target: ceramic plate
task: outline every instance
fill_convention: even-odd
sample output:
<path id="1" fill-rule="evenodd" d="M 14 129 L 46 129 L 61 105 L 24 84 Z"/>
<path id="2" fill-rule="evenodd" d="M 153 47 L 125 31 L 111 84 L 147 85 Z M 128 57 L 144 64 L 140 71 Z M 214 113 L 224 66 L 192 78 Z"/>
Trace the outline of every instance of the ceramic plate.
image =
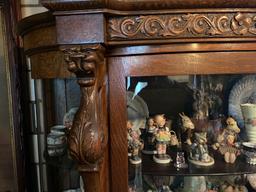
<path id="1" fill-rule="evenodd" d="M 148 119 L 149 114 L 148 107 L 144 100 L 140 97 L 141 96 L 136 95 L 133 100 L 133 92 L 128 91 L 127 94 L 127 106 L 128 120 L 132 121 L 133 125 L 133 128 L 137 129 L 141 128 L 145 128 L 146 122 L 147 117 Z"/>
<path id="2" fill-rule="evenodd" d="M 256 103 L 256 75 L 247 75 L 238 81 L 233 87 L 230 93 L 229 98 L 229 104 L 228 108 L 229 114 L 230 115 L 234 117 L 238 123 L 239 127 L 244 127 L 244 123 L 242 114 L 240 104 L 245 103 Z"/>

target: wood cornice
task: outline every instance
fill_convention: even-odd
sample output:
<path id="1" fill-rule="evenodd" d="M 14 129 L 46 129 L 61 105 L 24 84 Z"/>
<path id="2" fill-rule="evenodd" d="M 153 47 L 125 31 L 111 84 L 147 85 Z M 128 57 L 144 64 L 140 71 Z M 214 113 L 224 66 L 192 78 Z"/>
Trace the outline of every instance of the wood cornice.
<path id="1" fill-rule="evenodd" d="M 184 0 L 180 1 L 174 0 L 153 0 L 155 1 L 149 0 L 41 0 L 41 4 L 47 8 L 54 11 L 61 11 L 82 10 L 103 8 L 124 11 L 133 11 L 154 10 L 177 9 L 190 9 L 219 8 L 217 9 L 224 8 L 245 8 L 249 7 L 252 8 L 256 8 L 256 0 L 200 0 L 202 1 L 194 0 Z"/>

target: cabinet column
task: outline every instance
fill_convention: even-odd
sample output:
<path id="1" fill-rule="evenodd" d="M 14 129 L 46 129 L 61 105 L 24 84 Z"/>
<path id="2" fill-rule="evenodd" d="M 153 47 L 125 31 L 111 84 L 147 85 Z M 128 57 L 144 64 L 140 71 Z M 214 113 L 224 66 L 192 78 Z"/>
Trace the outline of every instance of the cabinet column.
<path id="1" fill-rule="evenodd" d="M 78 84 L 79 84 L 81 91 L 81 99 L 79 108 L 74 118 L 73 124 L 68 136 L 68 140 L 70 155 L 78 164 L 78 169 L 84 181 L 84 187 L 86 192 L 99 192 L 106 191 L 104 184 L 108 173 L 102 173 L 102 171 L 107 172 L 102 163 L 103 158 L 107 156 L 106 149 L 108 139 L 107 126 L 107 93 L 106 89 L 107 83 L 106 65 L 104 59 L 104 52 L 105 50 L 103 46 L 99 44 L 90 44 L 92 45 L 74 46 L 71 45 L 61 48 L 65 55 L 65 60 L 68 65 L 68 70 L 76 75 Z"/>

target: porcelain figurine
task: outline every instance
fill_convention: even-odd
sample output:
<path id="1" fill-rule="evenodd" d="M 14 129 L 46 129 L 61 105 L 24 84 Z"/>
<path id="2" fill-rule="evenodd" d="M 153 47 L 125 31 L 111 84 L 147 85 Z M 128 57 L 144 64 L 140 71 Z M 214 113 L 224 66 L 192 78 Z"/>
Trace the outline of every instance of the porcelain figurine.
<path id="1" fill-rule="evenodd" d="M 149 118 L 147 122 L 147 127 L 148 125 L 147 130 L 147 139 L 148 145 L 152 146 L 154 143 L 154 134 L 156 131 L 156 126 L 153 118 Z"/>
<path id="2" fill-rule="evenodd" d="M 161 115 L 156 115 L 154 119 L 154 120 L 156 124 L 156 130 L 154 134 L 154 137 L 156 141 L 156 144 L 157 154 L 153 156 L 154 161 L 157 163 L 162 163 L 160 164 L 168 163 L 172 160 L 170 156 L 167 153 L 166 155 L 167 146 L 170 142 L 171 138 L 171 134 L 169 129 L 170 128 L 166 127 L 166 120 L 163 114 Z"/>
<path id="3" fill-rule="evenodd" d="M 181 114 L 180 112 L 179 116 L 181 117 L 182 125 L 181 124 L 182 128 L 181 126 L 182 130 L 184 136 L 185 134 L 185 143 L 187 143 L 189 145 L 193 144 L 192 143 L 191 139 L 192 137 L 192 132 L 195 128 L 194 124 L 193 123 L 190 118 L 183 113 Z"/>
<path id="4" fill-rule="evenodd" d="M 130 156 L 130 160 L 129 158 L 130 163 L 135 164 L 140 164 L 142 161 L 139 155 L 140 149 L 141 151 L 143 147 L 143 143 L 140 138 L 140 131 L 138 130 L 134 130 L 133 127 L 132 123 L 129 121 L 127 121 L 128 140 L 128 156 Z"/>
<path id="5" fill-rule="evenodd" d="M 237 123 L 232 117 L 228 117 L 226 121 L 227 126 L 224 129 L 218 136 L 217 138 L 217 142 L 213 145 L 213 149 L 218 150 L 223 155 L 224 155 L 225 162 L 230 163 L 234 163 L 236 159 L 239 154 L 239 151 L 235 144 L 237 137 L 237 136 L 240 131 L 239 127 L 238 127 Z"/>
<path id="6" fill-rule="evenodd" d="M 189 162 L 199 166 L 210 166 L 214 164 L 214 160 L 209 154 L 208 150 L 207 141 L 206 132 L 196 132 L 194 141 L 190 147 L 190 151 L 188 161 L 189 159 Z"/>
<path id="7" fill-rule="evenodd" d="M 147 122 L 147 127 L 148 125 L 147 132 L 150 133 L 154 133 L 156 128 L 155 123 L 153 118 L 149 118 Z"/>
<path id="8" fill-rule="evenodd" d="M 157 153 L 155 149 L 154 141 L 155 137 L 154 139 L 154 134 L 156 131 L 156 126 L 154 120 L 154 118 L 149 118 L 147 122 L 147 129 L 146 134 L 144 139 L 145 143 L 144 149 L 141 151 L 145 154 L 155 154 Z"/>

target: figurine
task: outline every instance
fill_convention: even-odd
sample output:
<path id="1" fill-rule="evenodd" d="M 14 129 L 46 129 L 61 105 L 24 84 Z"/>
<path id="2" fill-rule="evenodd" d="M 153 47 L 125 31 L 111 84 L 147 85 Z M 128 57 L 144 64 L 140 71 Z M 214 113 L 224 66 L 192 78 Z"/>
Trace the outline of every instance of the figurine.
<path id="1" fill-rule="evenodd" d="M 181 118 L 182 124 L 182 131 L 186 136 L 185 135 L 186 139 L 185 143 L 188 143 L 186 144 L 190 145 L 192 144 L 191 140 L 192 136 L 192 130 L 196 129 L 195 128 L 194 124 L 193 123 L 190 118 L 183 113 L 181 114 L 180 112 L 179 114 Z"/>
<path id="2" fill-rule="evenodd" d="M 209 155 L 208 150 L 207 141 L 206 132 L 198 132 L 196 133 L 195 134 L 195 139 L 191 146 L 190 147 L 190 152 L 188 160 L 192 163 L 196 165 L 203 166 L 210 166 L 214 164 L 214 159 Z"/>
<path id="3" fill-rule="evenodd" d="M 156 115 L 154 119 L 157 127 L 154 135 L 156 142 L 156 144 L 157 154 L 153 156 L 154 161 L 158 163 L 168 163 L 172 160 L 170 156 L 167 154 L 166 153 L 167 148 L 167 144 L 170 143 L 171 138 L 171 134 L 169 129 L 170 128 L 166 127 L 166 120 L 163 114 L 161 115 Z"/>
<path id="4" fill-rule="evenodd" d="M 224 157 L 226 163 L 234 163 L 236 159 L 239 154 L 239 151 L 235 144 L 237 137 L 237 136 L 240 131 L 239 127 L 238 127 L 237 123 L 232 117 L 228 117 L 226 121 L 227 127 L 225 128 L 224 129 L 222 133 L 218 135 L 217 140 L 217 142 L 213 145 L 213 149 L 218 150 Z"/>
<path id="5" fill-rule="evenodd" d="M 149 118 L 147 124 L 148 125 L 147 132 L 147 137 L 148 143 L 149 145 L 153 145 L 154 143 L 154 133 L 156 132 L 156 128 L 155 123 L 153 118 Z"/>
<path id="6" fill-rule="evenodd" d="M 156 126 L 153 118 L 149 118 L 147 122 L 147 130 L 145 140 L 145 146 L 143 150 L 141 151 L 145 154 L 155 154 L 157 153 L 155 149 L 154 142 L 154 134 L 156 131 Z"/>
<path id="7" fill-rule="evenodd" d="M 147 132 L 150 133 L 154 133 L 156 128 L 155 123 L 153 118 L 149 118 L 147 122 L 148 127 Z"/>
<path id="8" fill-rule="evenodd" d="M 140 132 L 139 130 L 135 130 L 131 127 L 133 126 L 131 122 L 129 121 L 127 121 L 128 139 L 128 157 L 130 151 L 130 159 L 129 159 L 132 164 L 140 164 L 142 161 L 139 155 L 140 149 L 141 151 L 143 147 L 143 143 L 140 139 Z"/>

